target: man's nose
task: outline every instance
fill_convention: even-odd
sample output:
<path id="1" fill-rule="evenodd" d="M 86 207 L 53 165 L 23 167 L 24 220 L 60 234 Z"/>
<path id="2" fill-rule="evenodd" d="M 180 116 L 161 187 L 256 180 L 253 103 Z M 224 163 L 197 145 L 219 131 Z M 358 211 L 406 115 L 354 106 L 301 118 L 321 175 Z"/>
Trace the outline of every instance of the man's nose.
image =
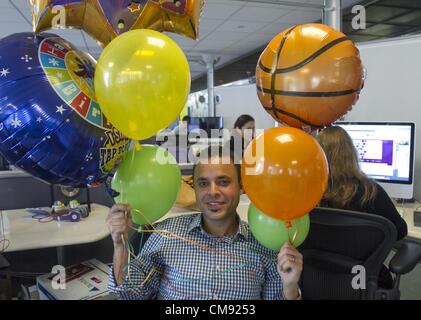
<path id="1" fill-rule="evenodd" d="M 220 192 L 218 185 L 214 182 L 212 182 L 210 186 L 210 192 L 212 195 L 219 194 Z"/>

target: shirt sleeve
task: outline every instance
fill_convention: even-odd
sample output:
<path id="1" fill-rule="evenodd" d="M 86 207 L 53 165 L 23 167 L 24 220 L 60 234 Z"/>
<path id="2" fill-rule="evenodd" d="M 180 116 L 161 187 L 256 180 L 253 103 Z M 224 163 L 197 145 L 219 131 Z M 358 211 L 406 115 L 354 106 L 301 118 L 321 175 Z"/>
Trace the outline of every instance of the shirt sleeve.
<path id="1" fill-rule="evenodd" d="M 262 295 L 262 300 L 283 300 L 283 289 L 282 280 L 277 270 L 276 258 L 274 259 L 266 260 L 265 265 L 266 263 L 265 272 L 265 282 L 263 286 Z"/>
<path id="2" fill-rule="evenodd" d="M 130 300 L 144 300 L 153 298 L 157 293 L 164 267 L 159 254 L 162 240 L 163 238 L 158 234 L 153 233 L 149 238 L 140 253 L 136 258 L 131 260 L 129 269 L 127 267 L 127 274 L 122 284 L 117 285 L 115 279 L 115 274 L 113 268 L 111 268 L 108 286 L 109 290 L 117 294 L 119 299 Z"/>

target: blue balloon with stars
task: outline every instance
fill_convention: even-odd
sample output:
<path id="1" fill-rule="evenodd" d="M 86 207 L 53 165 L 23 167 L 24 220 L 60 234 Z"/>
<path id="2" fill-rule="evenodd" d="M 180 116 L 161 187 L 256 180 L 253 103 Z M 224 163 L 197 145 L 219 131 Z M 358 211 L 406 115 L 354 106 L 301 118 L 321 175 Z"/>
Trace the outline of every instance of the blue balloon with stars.
<path id="1" fill-rule="evenodd" d="M 101 183 L 106 179 L 127 150 L 129 141 L 107 121 L 95 99 L 93 81 L 96 62 L 88 55 L 78 50 L 67 41 L 53 34 L 16 33 L 0 40 L 0 153 L 11 163 L 38 178 L 50 183 L 79 187 Z"/>

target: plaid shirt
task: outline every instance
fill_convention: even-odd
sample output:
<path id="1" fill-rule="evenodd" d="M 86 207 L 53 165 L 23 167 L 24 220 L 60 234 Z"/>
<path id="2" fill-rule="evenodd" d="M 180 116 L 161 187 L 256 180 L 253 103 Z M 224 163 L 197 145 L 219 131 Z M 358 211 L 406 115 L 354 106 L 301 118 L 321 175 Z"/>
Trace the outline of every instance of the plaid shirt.
<path id="1" fill-rule="evenodd" d="M 130 272 L 121 285 L 117 286 L 112 268 L 109 279 L 109 289 L 117 294 L 122 299 L 149 299 L 155 297 L 159 299 L 179 300 L 210 299 L 235 300 L 282 299 L 282 283 L 276 267 L 277 253 L 265 248 L 256 241 L 247 224 L 239 219 L 239 227 L 237 233 L 233 236 L 216 237 L 205 232 L 202 227 L 202 216 L 201 213 L 170 218 L 153 226 L 158 230 L 167 230 L 184 238 L 175 237 L 167 233 L 152 233 L 137 258 L 131 261 Z"/>

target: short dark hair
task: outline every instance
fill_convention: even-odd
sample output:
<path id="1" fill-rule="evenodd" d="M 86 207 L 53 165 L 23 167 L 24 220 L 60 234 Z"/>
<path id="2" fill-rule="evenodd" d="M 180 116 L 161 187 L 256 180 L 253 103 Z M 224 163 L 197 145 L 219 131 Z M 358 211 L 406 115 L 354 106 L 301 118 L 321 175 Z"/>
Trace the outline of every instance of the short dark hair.
<path id="1" fill-rule="evenodd" d="M 251 116 L 247 114 L 242 114 L 244 115 L 239 116 L 235 122 L 234 125 L 234 129 L 237 128 L 242 129 L 243 126 L 247 123 L 253 121 L 255 121 L 255 119 Z"/>
<path id="2" fill-rule="evenodd" d="M 201 151 L 202 155 L 205 151 L 206 153 L 209 160 L 212 156 L 217 155 L 221 158 L 227 154 L 226 149 L 222 146 L 211 146 Z M 241 188 L 242 183 L 241 180 L 241 165 L 237 163 L 235 163 L 235 156 L 233 152 L 229 151 L 230 164 L 234 164 L 237 174 L 238 182 Z M 200 153 L 198 159 L 195 163 L 194 163 L 192 171 L 193 184 L 194 184 L 195 170 L 198 164 L 200 164 Z"/>

